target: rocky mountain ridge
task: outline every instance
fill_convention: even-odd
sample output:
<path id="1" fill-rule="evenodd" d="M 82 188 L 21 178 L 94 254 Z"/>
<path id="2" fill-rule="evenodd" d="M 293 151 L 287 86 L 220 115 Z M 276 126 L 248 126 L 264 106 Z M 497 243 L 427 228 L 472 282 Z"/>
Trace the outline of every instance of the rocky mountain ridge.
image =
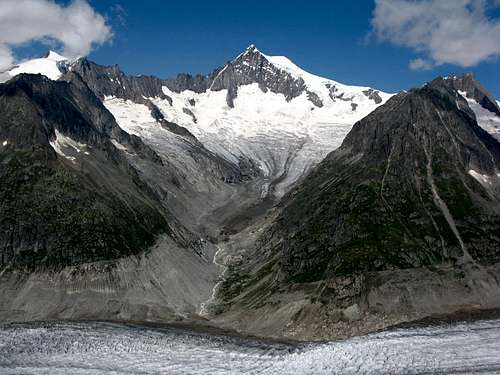
<path id="1" fill-rule="evenodd" d="M 5 182 L 0 188 L 6 202 L 0 239 L 3 243 L 0 297 L 6 303 L 0 309 L 0 319 L 122 319 L 163 321 L 198 318 L 201 313 L 212 323 L 252 334 L 307 339 L 330 338 L 366 332 L 395 323 L 461 308 L 478 308 L 498 305 L 498 274 L 499 157 L 498 102 L 470 75 L 445 77 L 395 96 L 367 87 L 347 86 L 306 72 L 283 56 L 267 56 L 253 46 L 208 75 L 180 75 L 173 79 L 126 75 L 116 66 L 101 66 L 83 58 L 72 62 L 52 53 L 14 68 L 11 73 L 38 70 L 45 75 L 18 75 L 0 87 L 0 152 L 2 163 L 16 167 L 3 168 Z M 85 203 L 98 216 L 82 219 Z M 68 246 L 79 238 L 86 238 L 79 246 Z M 48 273 L 42 268 L 57 264 Z M 66 202 L 55 212 L 58 201 Z"/>
<path id="2" fill-rule="evenodd" d="M 221 321 L 232 321 L 238 329 L 254 332 L 278 331 L 282 334 L 303 337 L 342 335 L 365 332 L 404 320 L 475 306 L 484 308 L 498 305 L 499 301 L 500 219 L 500 143 L 478 125 L 475 115 L 460 92 L 469 75 L 452 84 L 441 77 L 419 88 L 398 94 L 356 124 L 338 149 L 329 154 L 307 178 L 284 197 L 250 250 L 233 250 L 233 262 L 228 262 L 225 280 L 219 289 Z M 259 314 L 266 314 L 268 322 L 252 323 Z M 466 88 L 477 94 L 481 88 L 474 85 Z M 425 290 L 417 292 L 425 284 Z"/>
<path id="3" fill-rule="evenodd" d="M 131 136 L 118 127 L 114 119 L 78 76 L 70 83 L 52 81 L 40 75 L 21 74 L 0 87 L 1 123 L 2 196 L 1 231 L 2 265 L 36 267 L 45 265 L 58 267 L 85 262 L 118 257 L 145 250 L 154 243 L 154 237 L 160 233 L 173 234 L 167 223 L 168 214 L 162 210 L 160 198 L 140 180 L 139 173 L 127 160 L 120 148 L 136 155 L 147 163 L 162 165 L 160 157 L 137 137 Z M 101 179 L 104 171 L 108 173 L 107 180 Z M 127 206 L 120 201 L 125 197 L 128 201 Z M 121 218 L 114 216 L 120 211 Z"/>

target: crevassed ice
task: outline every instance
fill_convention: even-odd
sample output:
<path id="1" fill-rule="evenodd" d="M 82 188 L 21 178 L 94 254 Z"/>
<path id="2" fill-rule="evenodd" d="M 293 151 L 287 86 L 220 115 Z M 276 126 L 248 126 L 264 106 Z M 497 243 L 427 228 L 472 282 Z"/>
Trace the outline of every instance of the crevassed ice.
<path id="1" fill-rule="evenodd" d="M 227 90 L 213 91 L 198 93 L 188 90 L 178 93 L 170 91 L 166 86 L 162 87 L 163 92 L 172 98 L 172 105 L 166 100 L 158 98 L 147 98 L 157 105 L 167 120 L 178 124 L 186 128 L 193 134 L 211 151 L 236 164 L 241 157 L 253 159 L 258 165 L 266 179 L 272 180 L 281 177 L 279 185 L 275 187 L 274 194 L 279 197 L 314 165 L 339 146 L 355 122 L 367 115 L 390 98 L 391 94 L 379 92 L 383 102 L 377 104 L 363 93 L 368 87 L 347 86 L 306 72 L 284 57 L 264 55 L 274 66 L 304 80 L 309 90 L 315 93 L 322 99 L 323 107 L 316 107 L 308 98 L 306 92 L 288 102 L 283 94 L 262 91 L 257 83 L 240 86 L 234 102 L 234 108 L 229 108 L 226 101 Z M 121 99 L 106 97 L 104 103 L 113 114 L 122 128 L 130 133 L 138 135 L 160 152 L 171 147 L 162 141 L 168 136 L 162 133 L 159 137 L 158 123 L 152 118 L 148 108 L 144 105 Z M 330 98 L 328 85 L 336 87 L 347 99 L 352 97 L 353 101 Z M 356 103 L 357 107 L 353 110 L 352 103 Z"/>
<path id="2" fill-rule="evenodd" d="M 292 184 L 314 165 L 339 146 L 356 121 L 369 113 L 378 106 L 363 94 L 356 111 L 352 110 L 351 102 L 339 100 L 334 102 L 329 97 L 322 108 L 315 107 L 308 99 L 306 92 L 288 102 L 282 94 L 261 91 L 257 83 L 239 87 L 237 96 L 234 102 L 234 108 L 229 108 L 226 102 L 227 90 L 205 92 L 200 94 L 190 91 L 176 93 L 163 86 L 163 92 L 174 100 L 171 107 L 167 100 L 152 99 L 168 120 L 185 127 L 195 135 L 207 148 L 236 163 L 239 157 L 244 156 L 256 161 L 266 177 L 275 177 L 281 175 L 287 167 L 287 176 L 277 188 L 276 195 L 280 196 Z M 196 124 L 190 115 L 184 113 L 182 108 L 189 108 L 197 119 Z M 194 99 L 196 103 L 193 107 L 189 103 L 189 99 Z"/>
<path id="3" fill-rule="evenodd" d="M 218 375 L 233 374 L 316 374 L 388 374 L 433 373 L 446 374 L 479 373 L 500 374 L 500 320 L 465 322 L 439 326 L 400 329 L 329 343 L 295 346 L 228 337 L 216 337 L 167 329 L 132 328 L 116 324 L 94 323 L 59 323 L 6 326 L 0 327 L 0 371 L 12 374 L 101 374 L 120 373 L 139 374 L 162 373 L 173 375 L 180 374 L 211 374 Z"/>

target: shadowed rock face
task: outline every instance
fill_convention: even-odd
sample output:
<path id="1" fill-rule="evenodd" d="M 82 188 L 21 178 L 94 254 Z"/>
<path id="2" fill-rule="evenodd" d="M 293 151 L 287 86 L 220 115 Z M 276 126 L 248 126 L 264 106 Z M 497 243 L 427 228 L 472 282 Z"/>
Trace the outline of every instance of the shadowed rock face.
<path id="1" fill-rule="evenodd" d="M 153 244 L 158 234 L 165 233 L 180 240 L 185 232 L 181 227 L 172 230 L 169 223 L 175 223 L 161 203 L 160 197 L 142 181 L 140 175 L 127 159 L 126 153 L 135 155 L 151 166 L 163 166 L 160 157 L 137 137 L 131 136 L 119 128 L 113 117 L 77 75 L 71 82 L 54 82 L 40 75 L 27 75 L 23 74 L 0 86 L 0 201 L 0 246 L 2 266 L 23 267 L 59 267 L 91 261 L 113 259 L 141 252 Z M 124 152 L 114 145 L 119 143 Z"/>
<path id="2" fill-rule="evenodd" d="M 280 334 L 304 337 L 336 337 L 378 329 L 392 323 L 436 313 L 447 313 L 469 306 L 499 306 L 498 263 L 500 259 L 500 143 L 479 126 L 465 99 L 441 78 L 420 88 L 398 94 L 355 125 L 339 149 L 333 152 L 297 187 L 285 196 L 257 239 L 253 250 L 242 250 L 234 262 L 229 262 L 224 281 L 219 289 L 221 321 L 247 332 L 275 331 Z M 267 324 L 253 323 L 257 314 L 267 314 Z"/>
<path id="3" fill-rule="evenodd" d="M 106 96 L 113 96 L 138 102 L 142 102 L 145 98 L 154 97 L 158 97 L 164 99 L 170 99 L 162 92 L 163 81 L 158 78 L 150 76 L 130 76 L 123 73 L 117 65 L 111 66 L 104 66 L 96 64 L 83 57 L 71 65 L 71 71 L 78 73 L 96 95 L 102 99 Z"/>
<path id="4" fill-rule="evenodd" d="M 396 268 L 410 268 L 472 258 L 481 262 L 489 262 L 500 256 L 500 241 L 498 229 L 500 222 L 499 178 L 500 164 L 500 143 L 478 126 L 465 100 L 439 79 L 422 88 L 400 94 L 356 124 L 339 149 L 330 154 L 303 183 L 284 198 L 280 215 L 273 230 L 281 242 L 275 245 L 282 255 L 279 268 L 283 274 L 295 281 L 317 281 L 327 277 Z M 473 177 L 474 173 L 484 176 L 484 181 Z"/>
<path id="5" fill-rule="evenodd" d="M 301 79 L 296 79 L 288 73 L 279 69 L 269 62 L 264 55 L 259 52 L 254 46 L 250 46 L 245 52 L 222 68 L 219 71 L 215 76 L 211 84 L 211 89 L 216 90 L 229 89 L 228 96 L 231 96 L 231 100 L 236 97 L 236 93 L 231 93 L 231 88 L 236 88 L 240 86 L 254 83 L 258 83 L 260 88 L 264 91 L 269 91 L 283 94 L 288 101 L 300 95 L 306 90 L 304 81 Z"/>
<path id="6" fill-rule="evenodd" d="M 206 92 L 208 90 L 219 91 L 224 89 L 228 90 L 227 104 L 231 107 L 239 86 L 258 83 L 263 91 L 269 90 L 275 93 L 280 93 L 290 100 L 302 94 L 306 89 L 304 81 L 293 76 L 270 63 L 263 54 L 251 45 L 247 50 L 234 60 L 219 68 L 207 75 L 199 75 L 179 74 L 176 78 L 163 80 L 155 77 L 145 76 L 127 76 L 116 66 L 100 66 L 84 58 L 79 60 L 71 65 L 71 71 L 77 72 L 99 97 L 112 96 L 131 100 L 137 103 L 142 103 L 146 98 L 155 97 L 172 101 L 162 90 L 163 85 L 172 91 L 177 92 L 188 90 L 198 93 Z M 314 94 L 310 92 L 311 100 L 315 105 L 320 106 L 319 99 Z"/>
<path id="7" fill-rule="evenodd" d="M 465 92 L 468 98 L 472 98 L 484 108 L 500 116 L 500 109 L 494 97 L 475 79 L 473 74 L 469 73 L 461 76 L 452 76 L 441 80 L 441 83 L 453 89 Z"/>
<path id="8" fill-rule="evenodd" d="M 189 90 L 199 93 L 209 90 L 218 91 L 228 89 L 227 100 L 228 106 L 233 107 L 233 102 L 237 95 L 238 87 L 254 83 L 258 83 L 260 88 L 265 92 L 269 90 L 274 93 L 281 93 L 289 101 L 305 92 L 307 92 L 312 103 L 319 107 L 323 105 L 317 95 L 307 90 L 303 79 L 294 77 L 289 73 L 278 68 L 270 62 L 253 44 L 235 59 L 206 76 L 199 75 L 193 76 L 183 74 L 174 79 L 166 80 L 165 84 L 171 91 L 178 92 Z"/>
<path id="9" fill-rule="evenodd" d="M 200 158 L 217 170 L 216 177 L 226 182 L 239 183 L 256 177 L 259 173 L 258 169 L 254 166 L 250 160 L 243 160 L 243 165 L 235 165 L 207 150 L 189 130 L 173 122 L 166 120 L 162 112 L 150 99 L 154 98 L 165 99 L 172 105 L 172 99 L 163 92 L 162 87 L 169 81 L 149 76 L 133 76 L 127 75 L 120 70 L 118 66 L 104 66 L 96 64 L 83 58 L 74 62 L 61 79 L 72 82 L 76 80 L 85 82 L 95 95 L 102 100 L 106 97 L 114 97 L 145 105 L 149 108 L 152 117 L 165 129 L 184 138 L 185 142 L 185 147 L 190 149 L 190 153 Z M 196 120 L 195 116 L 188 108 L 184 108 L 185 112 L 190 114 Z M 179 77 L 180 83 L 184 80 Z"/>

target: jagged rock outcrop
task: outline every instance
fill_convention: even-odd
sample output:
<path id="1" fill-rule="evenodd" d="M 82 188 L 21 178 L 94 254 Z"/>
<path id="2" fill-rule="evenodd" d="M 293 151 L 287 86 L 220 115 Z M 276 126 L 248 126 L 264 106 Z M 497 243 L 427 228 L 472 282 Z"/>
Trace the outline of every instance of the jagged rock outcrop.
<path id="1" fill-rule="evenodd" d="M 69 66 L 68 71 L 77 72 L 96 95 L 102 99 L 106 96 L 113 96 L 142 103 L 146 98 L 157 97 L 164 99 L 169 100 L 168 96 L 163 93 L 162 88 L 164 84 L 161 79 L 151 76 L 136 76 L 126 75 L 117 65 L 109 66 L 98 65 L 85 58 L 81 58 Z"/>
<path id="2" fill-rule="evenodd" d="M 322 102 L 316 94 L 308 90 L 303 79 L 299 77 L 295 77 L 289 73 L 272 64 L 254 45 L 251 45 L 241 54 L 233 60 L 206 76 L 199 75 L 193 76 L 183 74 L 178 76 L 174 79 L 166 80 L 165 85 L 171 90 L 175 92 L 181 92 L 186 90 L 190 90 L 199 93 L 209 90 L 217 91 L 224 90 L 228 90 L 227 99 L 228 106 L 232 107 L 234 100 L 237 96 L 238 87 L 254 83 L 258 84 L 262 91 L 269 91 L 282 94 L 289 101 L 307 91 L 307 93 L 312 103 L 318 107 L 322 107 Z"/>
<path id="3" fill-rule="evenodd" d="M 199 75 L 179 74 L 176 78 L 163 80 L 155 77 L 147 76 L 129 76 L 123 73 L 117 65 L 111 66 L 104 66 L 98 65 L 84 58 L 78 60 L 71 64 L 71 68 L 67 67 L 66 71 L 70 70 L 78 73 L 95 93 L 100 97 L 111 96 L 127 99 L 140 103 L 146 98 L 156 97 L 172 101 L 162 90 L 162 86 L 166 86 L 170 90 L 177 93 L 188 90 L 198 93 L 206 92 L 208 90 L 218 91 L 228 89 L 228 105 L 237 95 L 237 90 L 239 86 L 258 83 L 263 91 L 269 90 L 275 93 L 282 93 L 289 101 L 306 91 L 306 86 L 302 79 L 294 77 L 289 73 L 280 69 L 272 64 L 253 44 L 243 54 L 207 75 Z M 309 93 L 312 97 L 311 101 L 321 107 L 314 93 Z"/>
<path id="4" fill-rule="evenodd" d="M 473 99 L 484 108 L 500 116 L 500 109 L 495 99 L 474 77 L 473 73 L 469 73 L 459 76 L 449 76 L 443 79 L 443 83 L 452 88 L 466 93 L 466 96 Z"/>
<path id="5" fill-rule="evenodd" d="M 380 96 L 379 91 L 371 89 L 369 89 L 362 92 L 368 97 L 368 98 L 372 100 L 377 104 L 381 103 L 382 102 L 382 98 Z"/>
<path id="6" fill-rule="evenodd" d="M 163 128 L 184 138 L 184 148 L 189 148 L 188 153 L 196 156 L 198 160 L 205 159 L 204 163 L 210 165 L 216 177 L 225 182 L 238 183 L 256 177 L 259 173 L 257 168 L 250 169 L 252 162 L 248 161 L 244 169 L 240 169 L 239 165 L 230 162 L 207 150 L 203 144 L 186 128 L 166 119 L 163 113 L 152 100 L 165 100 L 172 106 L 172 98 L 165 94 L 163 90 L 166 81 L 152 76 L 134 76 L 126 75 L 117 65 L 111 66 L 104 66 L 96 64 L 83 57 L 67 67 L 66 73 L 59 79 L 71 81 L 78 77 L 88 85 L 95 95 L 105 102 L 105 98 L 110 97 L 118 98 L 147 106 L 153 119 Z M 183 108 L 184 113 L 189 114 L 195 123 L 197 118 L 189 108 Z"/>

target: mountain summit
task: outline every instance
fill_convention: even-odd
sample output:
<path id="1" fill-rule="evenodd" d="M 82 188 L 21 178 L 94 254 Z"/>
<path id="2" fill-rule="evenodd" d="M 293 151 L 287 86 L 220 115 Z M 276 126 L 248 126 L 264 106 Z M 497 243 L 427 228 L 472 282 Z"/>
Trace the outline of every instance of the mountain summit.
<path id="1" fill-rule="evenodd" d="M 18 64 L 7 72 L 11 77 L 24 73 L 37 74 L 41 74 L 53 80 L 56 80 L 62 76 L 62 67 L 70 61 L 66 58 L 53 51 L 47 51 L 42 57 L 35 59 L 25 61 Z"/>

